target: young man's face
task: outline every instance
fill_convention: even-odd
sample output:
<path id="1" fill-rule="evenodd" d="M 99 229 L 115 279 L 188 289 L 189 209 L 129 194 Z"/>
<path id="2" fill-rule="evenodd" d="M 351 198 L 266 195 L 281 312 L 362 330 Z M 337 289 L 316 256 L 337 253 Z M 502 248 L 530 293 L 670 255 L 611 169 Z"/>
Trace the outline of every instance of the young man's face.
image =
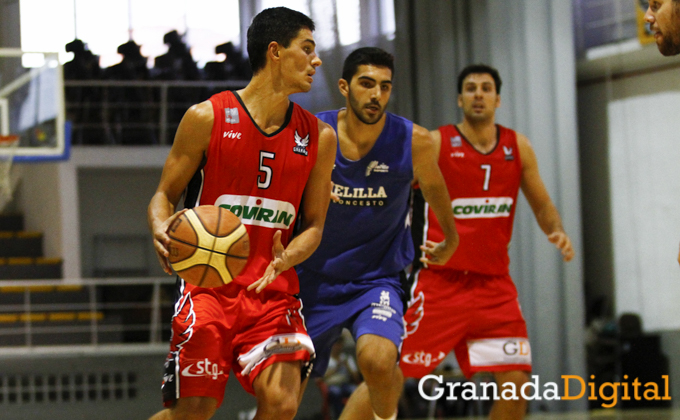
<path id="1" fill-rule="evenodd" d="M 463 80 L 461 93 L 458 97 L 458 105 L 462 110 L 466 118 L 472 121 L 483 121 L 488 120 L 494 117 L 496 108 L 500 107 L 500 97 L 497 93 L 494 79 L 490 74 L 484 73 L 471 73 Z"/>
<path id="2" fill-rule="evenodd" d="M 673 0 L 649 0 L 649 6 L 645 15 L 645 20 L 649 23 L 659 50 L 664 56 L 670 56 L 680 54 L 680 3 Z"/>
<path id="3" fill-rule="evenodd" d="M 316 45 L 312 33 L 309 29 L 303 28 L 299 32 L 297 37 L 291 41 L 290 45 L 286 48 L 281 48 L 279 51 L 281 62 L 281 71 L 286 84 L 290 85 L 295 91 L 302 92 L 308 92 L 311 88 L 316 68 L 322 64 L 322 62 L 316 53 L 315 49 Z"/>
<path id="4" fill-rule="evenodd" d="M 374 124 L 380 121 L 384 114 L 392 91 L 392 72 L 389 68 L 385 67 L 370 65 L 360 65 L 356 73 L 349 84 L 342 78 L 339 83 L 341 92 L 348 100 L 352 112 L 365 124 Z"/>

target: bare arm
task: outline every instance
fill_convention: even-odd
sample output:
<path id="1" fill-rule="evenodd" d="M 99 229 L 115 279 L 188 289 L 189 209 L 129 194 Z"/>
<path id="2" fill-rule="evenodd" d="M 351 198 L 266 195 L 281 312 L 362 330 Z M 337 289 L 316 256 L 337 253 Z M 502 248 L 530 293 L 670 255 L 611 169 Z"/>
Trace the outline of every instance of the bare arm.
<path id="1" fill-rule="evenodd" d="M 439 146 L 441 142 L 436 142 L 431 134 L 424 128 L 414 124 L 412 143 L 412 155 L 415 180 L 419 185 L 425 199 L 435 215 L 443 231 L 445 238 L 444 242 L 438 243 L 428 241 L 421 248 L 425 253 L 425 257 L 421 259 L 422 263 L 440 265 L 445 264 L 453 254 L 458 246 L 459 240 L 451 207 L 451 201 L 445 181 L 438 165 Z"/>
<path id="2" fill-rule="evenodd" d="M 166 273 L 172 274 L 172 270 L 168 261 L 168 250 L 170 239 L 166 232 L 170 224 L 181 213 L 174 213 L 184 190 L 199 166 L 207 149 L 210 139 L 214 116 L 211 102 L 207 101 L 190 107 L 182 119 L 176 133 L 173 145 L 166 160 L 158 187 L 149 204 L 147 213 L 148 223 L 154 239 L 154 245 L 160 264 Z"/>
<path id="3" fill-rule="evenodd" d="M 285 271 L 309 258 L 320 244 L 327 211 L 330 201 L 331 174 L 335 160 L 337 145 L 336 134 L 332 127 L 319 120 L 319 145 L 316 163 L 311 172 L 305 188 L 301 205 L 301 212 L 303 217 L 301 227 L 299 232 L 284 249 L 280 241 L 281 233 L 277 231 L 274 237 L 273 258 L 262 278 L 248 286 L 248 290 L 255 288 L 258 293 Z"/>
<path id="4" fill-rule="evenodd" d="M 547 236 L 550 242 L 554 243 L 557 248 L 561 251 L 564 261 L 569 261 L 573 258 L 574 253 L 569 236 L 564 231 L 559 213 L 551 199 L 540 176 L 536 157 L 532 147 L 529 141 L 525 136 L 518 133 L 517 138 L 522 166 L 522 174 L 521 187 L 522 191 L 530 205 L 540 227 Z"/>

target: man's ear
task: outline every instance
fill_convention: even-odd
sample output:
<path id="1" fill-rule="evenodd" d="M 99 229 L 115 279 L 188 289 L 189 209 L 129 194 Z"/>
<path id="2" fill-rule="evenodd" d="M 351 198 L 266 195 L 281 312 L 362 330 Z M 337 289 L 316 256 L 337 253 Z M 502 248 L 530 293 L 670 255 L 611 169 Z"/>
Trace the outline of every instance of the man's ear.
<path id="1" fill-rule="evenodd" d="M 272 41 L 268 46 L 267 55 L 273 60 L 278 60 L 280 56 L 280 49 L 281 51 L 280 43 L 279 45 L 276 41 Z"/>
<path id="2" fill-rule="evenodd" d="M 347 97 L 349 93 L 349 84 L 345 79 L 341 78 L 338 82 L 338 87 L 341 94 L 345 97 Z"/>

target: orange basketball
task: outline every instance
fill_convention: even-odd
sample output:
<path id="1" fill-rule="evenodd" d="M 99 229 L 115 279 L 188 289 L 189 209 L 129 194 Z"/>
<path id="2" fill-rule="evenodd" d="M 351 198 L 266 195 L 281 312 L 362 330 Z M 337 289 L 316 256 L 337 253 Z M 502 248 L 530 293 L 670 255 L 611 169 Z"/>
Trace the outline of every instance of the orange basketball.
<path id="1" fill-rule="evenodd" d="M 234 278 L 240 274 L 247 262 L 249 254 L 249 238 L 245 227 L 237 216 L 223 208 L 210 205 L 203 205 L 191 209 L 184 213 L 173 222 L 167 232 L 171 239 L 169 261 L 173 269 L 187 282 L 194 285 L 208 288 L 221 286 L 231 282 Z"/>

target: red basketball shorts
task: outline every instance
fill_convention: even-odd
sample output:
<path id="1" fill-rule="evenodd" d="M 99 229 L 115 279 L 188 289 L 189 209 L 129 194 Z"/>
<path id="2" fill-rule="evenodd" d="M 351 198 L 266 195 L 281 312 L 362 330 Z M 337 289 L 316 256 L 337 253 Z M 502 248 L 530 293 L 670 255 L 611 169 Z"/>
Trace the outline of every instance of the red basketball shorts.
<path id="1" fill-rule="evenodd" d="M 172 335 L 170 352 L 166 361 L 162 388 L 164 405 L 171 406 L 177 398 L 198 396 L 215 398 L 221 404 L 230 370 L 231 369 L 245 390 L 254 395 L 253 383 L 258 374 L 265 368 L 276 362 L 299 361 L 308 364 L 315 351 L 299 311 L 301 307 L 300 301 L 294 296 L 277 291 L 265 290 L 258 294 L 234 283 L 217 288 L 201 288 L 192 286 L 180 281 L 182 294 L 175 304 L 175 312 L 172 322 Z"/>
<path id="2" fill-rule="evenodd" d="M 417 274 L 405 319 L 407 337 L 403 341 L 400 363 L 401 369 L 406 377 L 420 378 L 432 372 L 450 351 L 454 350 L 460 367 L 467 378 L 478 372 L 489 372 L 519 370 L 531 371 L 531 353 L 526 326 L 517 298 L 517 291 L 510 276 L 492 276 L 446 269 L 423 269 Z"/>

